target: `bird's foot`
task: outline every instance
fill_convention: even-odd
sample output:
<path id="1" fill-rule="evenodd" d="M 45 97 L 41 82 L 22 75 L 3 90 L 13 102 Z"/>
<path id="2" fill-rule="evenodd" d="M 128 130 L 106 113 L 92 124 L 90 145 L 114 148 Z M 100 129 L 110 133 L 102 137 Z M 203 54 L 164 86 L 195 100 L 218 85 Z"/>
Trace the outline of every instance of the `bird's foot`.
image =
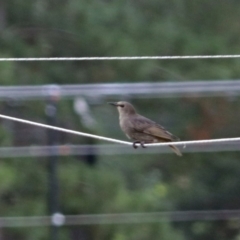
<path id="1" fill-rule="evenodd" d="M 146 146 L 145 146 L 143 141 L 134 141 L 133 144 L 133 148 L 137 149 L 139 147 L 135 145 L 139 143 L 140 144 L 142 148 L 146 148 Z"/>
<path id="2" fill-rule="evenodd" d="M 133 144 L 133 148 L 136 149 L 139 147 L 135 145 L 140 142 L 138 141 L 134 141 Z"/>

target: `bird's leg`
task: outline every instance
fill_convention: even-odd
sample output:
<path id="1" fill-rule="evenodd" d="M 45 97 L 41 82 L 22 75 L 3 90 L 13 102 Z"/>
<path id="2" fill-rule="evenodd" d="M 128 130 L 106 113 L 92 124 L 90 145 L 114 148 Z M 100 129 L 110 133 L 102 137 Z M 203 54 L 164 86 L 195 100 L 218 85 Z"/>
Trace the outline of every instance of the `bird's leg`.
<path id="1" fill-rule="evenodd" d="M 143 141 L 140 142 L 140 143 L 142 147 L 142 148 L 146 148 L 146 146 L 145 146 Z"/>
<path id="2" fill-rule="evenodd" d="M 145 146 L 143 141 L 134 141 L 133 144 L 133 148 L 137 149 L 139 147 L 135 145 L 139 143 L 140 144 L 142 148 L 146 148 L 146 146 Z"/>
<path id="3" fill-rule="evenodd" d="M 134 141 L 133 144 L 133 148 L 136 149 L 139 147 L 135 145 L 138 143 L 140 143 L 140 141 Z"/>

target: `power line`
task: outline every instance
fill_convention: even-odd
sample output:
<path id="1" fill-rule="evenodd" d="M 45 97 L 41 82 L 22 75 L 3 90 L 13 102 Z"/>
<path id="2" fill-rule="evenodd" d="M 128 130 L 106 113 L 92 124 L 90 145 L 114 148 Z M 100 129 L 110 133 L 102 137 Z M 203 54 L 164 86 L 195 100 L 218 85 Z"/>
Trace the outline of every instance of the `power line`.
<path id="1" fill-rule="evenodd" d="M 0 114 L 0 118 L 1 118 L 5 119 L 19 122 L 23 123 L 40 127 L 64 132 L 76 135 L 78 135 L 82 136 L 96 139 L 101 140 L 117 143 L 125 144 L 128 145 L 132 145 L 132 143 L 130 142 L 123 141 L 115 139 L 104 137 L 92 134 L 90 134 L 82 132 L 72 130 L 58 127 L 53 126 L 45 124 L 35 122 L 22 119 L 8 116 Z"/>
<path id="2" fill-rule="evenodd" d="M 105 155 L 113 156 L 114 155 L 129 155 L 146 154 L 150 154 L 173 153 L 167 146 L 159 148 L 133 149 L 132 147 L 119 144 L 104 144 L 84 145 L 64 144 L 66 145 L 42 146 L 38 146 L 34 145 L 30 146 L 12 147 L 0 147 L 0 158 L 23 158 L 27 161 L 27 157 L 36 157 L 59 156 L 85 156 L 90 154 Z M 227 143 L 215 144 L 208 144 L 190 145 L 187 147 L 180 150 L 184 153 L 211 152 L 240 151 L 239 142 L 225 142 Z"/>
<path id="3" fill-rule="evenodd" d="M 72 215 L 64 215 L 60 213 L 56 213 L 51 216 L 41 216 L 19 217 L 0 217 L 0 227 L 25 227 L 48 226 L 53 225 L 58 227 L 62 226 L 81 225 L 111 224 L 133 224 L 148 223 L 165 222 L 169 221 L 174 222 L 199 221 L 213 221 L 233 219 L 238 220 L 240 219 L 240 210 L 205 210 L 203 211 L 180 211 L 158 212 L 132 213 L 101 214 L 94 214 Z"/>
<path id="4" fill-rule="evenodd" d="M 55 93 L 62 98 L 68 98 L 80 96 L 96 99 L 103 97 L 119 98 L 132 96 L 139 98 L 156 98 L 179 97 L 194 97 L 217 96 L 238 96 L 240 93 L 240 80 L 234 80 L 195 81 L 171 82 L 152 82 L 130 83 L 117 83 L 95 84 L 80 84 L 52 85 L 8 86 L 0 86 L 0 99 L 4 100 L 7 99 L 22 99 L 26 100 L 47 98 L 48 97 Z"/>
<path id="5" fill-rule="evenodd" d="M 71 130 L 40 123 L 35 122 L 18 118 L 8 116 L 0 114 L 0 118 L 19 122 L 44 128 L 60 131 L 68 133 L 82 136 L 96 139 L 110 142 L 123 144 L 128 145 L 132 145 L 132 142 L 124 141 L 116 139 L 91 134 L 78 131 Z M 223 138 L 219 139 L 199 140 L 187 141 L 171 142 L 157 143 L 145 144 L 145 146 L 167 146 L 171 145 L 182 146 L 202 144 L 210 144 L 232 142 L 236 142 L 240 141 L 240 137 L 236 137 L 238 138 Z M 140 143 L 135 145 L 140 146 Z"/>
<path id="6" fill-rule="evenodd" d="M 0 61 L 28 61 L 79 61 L 104 61 L 125 60 L 168 60 L 189 59 L 217 59 L 236 58 L 240 58 L 240 54 L 234 54 L 230 55 L 196 55 L 176 56 L 123 56 L 103 57 L 53 57 L 36 57 L 16 58 L 0 58 Z"/>

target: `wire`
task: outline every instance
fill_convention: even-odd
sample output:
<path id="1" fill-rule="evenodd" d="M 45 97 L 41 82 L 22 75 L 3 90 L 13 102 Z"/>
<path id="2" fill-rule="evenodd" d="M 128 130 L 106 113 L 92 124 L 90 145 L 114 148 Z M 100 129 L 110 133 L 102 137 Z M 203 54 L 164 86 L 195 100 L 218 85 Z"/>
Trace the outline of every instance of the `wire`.
<path id="1" fill-rule="evenodd" d="M 46 226 L 50 226 L 52 225 L 60 227 L 61 226 L 80 225 L 113 224 L 137 224 L 144 223 L 165 222 L 170 221 L 175 222 L 198 221 L 213 221 L 234 219 L 236 221 L 240 219 L 240 210 L 224 210 L 196 211 L 178 211 L 160 212 L 126 213 L 104 214 L 94 214 L 72 215 L 64 215 L 60 213 L 55 213 L 51 216 L 41 216 L 19 217 L 0 217 L 0 227 L 27 227 Z"/>
<path id="2" fill-rule="evenodd" d="M 127 83 L 115 83 L 81 84 L 68 84 L 58 85 L 54 84 L 44 85 L 35 85 L 13 86 L 0 86 L 0 100 L 18 99 L 25 100 L 41 99 L 50 97 L 54 94 L 58 94 L 60 98 L 72 98 L 80 95 L 94 102 L 95 100 L 103 97 L 108 98 L 115 98 L 117 99 L 131 96 L 137 98 L 158 98 L 181 97 L 205 97 L 209 96 L 213 97 L 220 96 L 228 97 L 233 96 L 239 96 L 240 92 L 240 80 L 235 79 L 235 80 L 188 81 L 160 82 L 149 82 Z"/>
<path id="3" fill-rule="evenodd" d="M 106 60 L 104 61 L 121 60 L 160 60 L 189 59 L 207 59 L 236 58 L 240 58 L 240 54 L 234 54 L 232 55 L 196 55 L 176 56 L 124 56 L 104 57 L 42 57 L 16 58 L 0 58 L 0 61 L 101 61 Z"/>
<path id="4" fill-rule="evenodd" d="M 128 145 L 132 145 L 132 143 L 130 142 L 105 137 L 86 133 L 78 131 L 71 130 L 63 128 L 53 126 L 35 122 L 18 118 L 8 116 L 0 114 L 0 118 L 19 122 L 40 127 L 51 129 L 68 133 L 82 136 L 110 142 L 118 143 Z M 157 143 L 145 144 L 145 146 L 160 146 L 179 145 L 177 146 L 184 145 L 182 146 L 190 145 L 201 144 L 218 143 L 233 142 L 240 141 L 240 137 L 236 137 L 238 138 L 229 138 L 213 139 L 205 140 L 185 141 L 173 142 Z M 140 146 L 140 143 L 135 145 Z"/>
<path id="5" fill-rule="evenodd" d="M 31 157 L 36 157 L 59 156 L 86 156 L 90 154 L 103 155 L 113 156 L 120 155 L 125 155 L 148 154 L 158 154 L 173 153 L 168 147 L 139 149 L 137 151 L 133 148 L 125 145 L 119 144 L 91 144 L 83 145 L 65 144 L 63 145 L 45 146 L 33 145 L 29 146 L 13 147 L 0 147 L 0 158 L 24 158 L 24 160 L 27 160 Z M 215 152 L 236 151 L 240 151 L 239 142 L 228 142 L 230 143 L 214 144 L 209 145 L 204 144 L 200 145 L 190 145 L 186 148 L 182 148 L 181 152 L 185 153 L 208 152 Z"/>
<path id="6" fill-rule="evenodd" d="M 86 137 L 93 138 L 100 140 L 103 140 L 111 142 L 124 144 L 128 145 L 132 145 L 132 143 L 115 139 L 104 137 L 96 135 L 86 133 L 72 130 L 67 129 L 53 126 L 45 124 L 35 122 L 22 119 L 8 116 L 0 114 L 0 118 L 1 118 L 5 119 L 19 122 L 44 128 L 60 131 L 68 133 L 82 136 Z"/>

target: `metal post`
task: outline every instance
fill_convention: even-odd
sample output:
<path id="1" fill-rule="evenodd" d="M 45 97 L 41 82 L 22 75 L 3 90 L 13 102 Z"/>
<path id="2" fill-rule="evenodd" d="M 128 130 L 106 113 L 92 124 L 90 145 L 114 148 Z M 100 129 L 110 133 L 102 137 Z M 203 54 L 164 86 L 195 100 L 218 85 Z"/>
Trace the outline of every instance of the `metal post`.
<path id="1" fill-rule="evenodd" d="M 48 164 L 48 195 L 47 204 L 48 208 L 48 212 L 53 219 L 54 214 L 58 213 L 59 211 L 59 189 L 57 173 L 57 167 L 58 161 L 57 156 L 53 154 L 52 156 L 50 153 Z M 49 92 L 50 97 L 46 105 L 45 111 L 47 124 L 55 126 L 56 125 L 57 113 L 57 103 L 59 99 L 59 92 L 56 92 L 56 87 L 50 86 L 49 91 Z M 58 142 L 58 132 L 53 130 L 48 129 L 50 130 L 47 130 L 47 143 L 49 146 L 53 146 L 57 144 Z M 50 229 L 50 238 L 48 239 L 54 240 L 58 240 L 58 226 L 52 223 L 52 225 Z"/>

